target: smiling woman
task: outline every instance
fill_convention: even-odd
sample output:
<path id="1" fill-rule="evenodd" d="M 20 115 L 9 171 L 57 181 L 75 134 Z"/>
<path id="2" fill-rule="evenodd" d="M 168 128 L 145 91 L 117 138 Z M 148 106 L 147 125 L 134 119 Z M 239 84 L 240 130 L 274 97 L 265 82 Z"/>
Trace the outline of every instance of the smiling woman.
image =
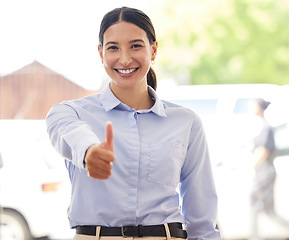
<path id="1" fill-rule="evenodd" d="M 99 49 L 100 56 L 106 71 L 112 80 L 110 87 L 113 92 L 119 99 L 123 99 L 127 96 L 126 91 L 128 90 L 134 89 L 136 94 L 146 94 L 147 99 L 150 100 L 147 90 L 147 74 L 150 68 L 150 64 L 155 58 L 157 50 L 157 43 L 155 40 L 151 45 L 148 38 L 146 32 L 134 24 L 123 21 L 114 24 L 105 31 L 103 39 L 104 44 L 100 44 Z M 130 107 L 143 108 L 143 106 L 132 106 Z M 156 88 L 156 83 L 151 86 Z M 157 82 L 154 78 L 151 82 Z M 152 105 L 152 100 L 148 102 Z M 122 33 L 126 31 L 126 35 Z M 145 102 L 141 101 L 142 103 L 146 104 Z M 100 46 L 104 45 L 104 47 Z"/>
<path id="2" fill-rule="evenodd" d="M 115 38 L 121 40 L 123 45 L 126 41 L 127 46 L 125 47 L 132 50 L 130 52 L 142 50 L 139 55 L 146 51 L 146 56 L 149 61 L 154 61 L 156 57 L 157 49 L 157 44 L 155 31 L 151 21 L 145 14 L 138 10 L 132 13 L 129 8 L 123 8 L 116 11 L 112 11 L 106 14 L 101 23 L 99 35 L 99 51 L 103 62 L 103 57 L 102 52 L 106 46 L 106 45 L 113 44 L 115 45 L 109 47 L 115 50 L 121 50 L 119 45 L 120 43 L 114 41 Z M 156 80 L 156 76 L 152 68 L 149 68 L 149 72 L 147 74 L 147 82 L 152 88 L 156 89 L 157 84 Z M 116 29 L 118 32 L 112 29 L 116 23 L 121 23 L 123 24 Z M 124 48 L 121 53 L 123 57 L 131 58 L 130 55 L 125 55 Z M 129 63 L 125 61 L 130 61 L 131 59 L 122 59 L 121 60 L 124 65 Z M 132 32 L 129 33 L 127 31 L 128 29 Z M 126 36 L 122 33 L 126 32 Z M 124 68 L 128 66 L 123 66 Z"/>
<path id="3" fill-rule="evenodd" d="M 55 148 L 65 158 L 72 185 L 71 203 L 68 211 L 71 228 L 76 228 L 75 240 L 88 240 L 93 235 L 98 240 L 105 236 L 107 240 L 123 240 L 127 237 L 151 237 L 156 240 L 167 239 L 197 239 L 201 238 L 219 240 L 221 235 L 215 228 L 217 199 L 205 135 L 200 119 L 193 111 L 175 104 L 161 100 L 156 93 L 156 77 L 150 65 L 156 56 L 158 47 L 153 26 L 147 15 L 137 9 L 122 7 L 113 10 L 105 15 L 101 23 L 98 49 L 101 60 L 111 81 L 99 94 L 55 105 L 48 114 L 47 119 L 48 132 Z"/>

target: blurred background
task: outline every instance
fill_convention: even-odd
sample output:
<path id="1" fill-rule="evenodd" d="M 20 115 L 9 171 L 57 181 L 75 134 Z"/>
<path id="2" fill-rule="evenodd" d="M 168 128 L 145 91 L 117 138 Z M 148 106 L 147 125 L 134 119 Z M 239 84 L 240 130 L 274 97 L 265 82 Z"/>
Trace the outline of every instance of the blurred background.
<path id="1" fill-rule="evenodd" d="M 250 113 L 250 104 L 253 99 L 261 98 L 271 103 L 265 113 L 265 117 L 274 131 L 276 150 L 274 161 L 276 176 L 274 187 L 275 210 L 279 218 L 262 213 L 258 216 L 259 237 L 263 239 L 289 239 L 289 194 L 287 185 L 289 178 L 289 0 L 145 0 L 107 0 L 103 2 L 92 0 L 0 0 L 0 195 L 0 240 L 29 240 L 36 238 L 60 240 L 73 238 L 74 231 L 69 229 L 66 211 L 70 196 L 70 184 L 63 160 L 52 148 L 47 137 L 44 120 L 47 113 L 53 104 L 66 100 L 73 99 L 96 93 L 109 81 L 100 62 L 97 49 L 99 24 L 104 14 L 116 7 L 126 6 L 139 8 L 149 15 L 155 27 L 159 46 L 156 62 L 153 66 L 158 76 L 158 93 L 163 98 L 191 108 L 199 114 L 203 121 L 208 140 L 219 199 L 219 209 L 218 226 L 224 239 L 250 239 L 251 215 L 249 195 L 254 173 L 252 166 L 251 140 L 257 135 L 261 125 L 259 119 Z"/>

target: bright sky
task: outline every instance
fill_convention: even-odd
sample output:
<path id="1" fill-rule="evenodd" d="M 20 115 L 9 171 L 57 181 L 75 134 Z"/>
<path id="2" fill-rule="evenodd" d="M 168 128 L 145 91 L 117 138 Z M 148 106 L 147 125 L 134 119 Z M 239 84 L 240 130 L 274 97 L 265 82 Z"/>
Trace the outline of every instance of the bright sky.
<path id="1" fill-rule="evenodd" d="M 117 7 L 126 6 L 138 8 L 149 14 L 149 6 L 153 0 L 105 0 L 101 1 L 95 0 L 0 0 L 0 75 L 4 75 L 12 72 L 36 60 L 53 70 L 61 74 L 80 85 L 88 89 L 96 89 L 99 87 L 104 71 L 101 65 L 97 51 L 98 39 L 98 32 L 101 19 L 105 13 Z"/>

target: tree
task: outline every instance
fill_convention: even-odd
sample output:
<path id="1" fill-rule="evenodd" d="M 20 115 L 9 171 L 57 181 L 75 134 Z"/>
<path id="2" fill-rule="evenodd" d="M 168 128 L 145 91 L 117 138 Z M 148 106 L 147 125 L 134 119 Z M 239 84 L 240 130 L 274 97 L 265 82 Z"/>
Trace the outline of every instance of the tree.
<path id="1" fill-rule="evenodd" d="M 162 78 L 175 78 L 179 83 L 196 84 L 246 83 L 266 83 L 289 84 L 289 3 L 285 0 L 229 0 L 223 1 L 165 0 L 157 10 L 157 14 L 153 15 L 153 21 L 156 27 L 159 49 L 157 71 Z"/>

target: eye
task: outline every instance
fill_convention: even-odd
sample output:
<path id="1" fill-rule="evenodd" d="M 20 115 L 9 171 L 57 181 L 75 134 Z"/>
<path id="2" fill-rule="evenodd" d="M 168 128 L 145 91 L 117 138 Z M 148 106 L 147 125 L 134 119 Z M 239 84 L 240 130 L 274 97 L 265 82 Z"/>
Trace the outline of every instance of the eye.
<path id="1" fill-rule="evenodd" d="M 142 47 L 142 45 L 138 44 L 134 44 L 134 46 L 133 44 L 131 48 L 133 49 L 137 49 Z"/>
<path id="2" fill-rule="evenodd" d="M 116 46 L 110 46 L 106 49 L 109 50 L 117 50 L 119 48 Z"/>

